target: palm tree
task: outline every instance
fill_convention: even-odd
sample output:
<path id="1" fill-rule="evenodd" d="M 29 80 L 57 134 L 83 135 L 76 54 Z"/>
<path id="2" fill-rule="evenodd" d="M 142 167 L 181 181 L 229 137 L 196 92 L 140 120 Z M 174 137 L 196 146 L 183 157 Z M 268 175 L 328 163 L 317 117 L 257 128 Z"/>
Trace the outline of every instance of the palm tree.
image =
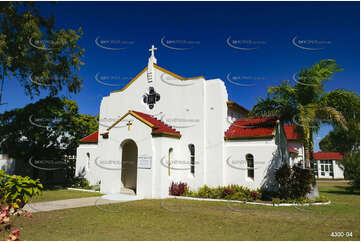
<path id="1" fill-rule="evenodd" d="M 324 87 L 325 83 L 330 80 L 334 73 L 341 70 L 334 60 L 322 60 L 309 68 L 303 69 L 298 73 L 298 79 L 294 78 L 296 83 L 293 87 L 289 81 L 283 81 L 279 86 L 269 87 L 267 95 L 265 99 L 259 98 L 257 103 L 253 108 L 250 114 L 252 116 L 268 116 L 273 115 L 278 116 L 282 124 L 296 124 L 296 130 L 302 138 L 305 151 L 305 163 L 307 168 L 310 168 L 311 162 L 313 158 L 313 134 L 317 133 L 321 125 L 327 123 L 347 130 L 346 123 L 343 115 L 334 108 L 326 105 L 322 102 L 322 98 L 325 94 Z"/>

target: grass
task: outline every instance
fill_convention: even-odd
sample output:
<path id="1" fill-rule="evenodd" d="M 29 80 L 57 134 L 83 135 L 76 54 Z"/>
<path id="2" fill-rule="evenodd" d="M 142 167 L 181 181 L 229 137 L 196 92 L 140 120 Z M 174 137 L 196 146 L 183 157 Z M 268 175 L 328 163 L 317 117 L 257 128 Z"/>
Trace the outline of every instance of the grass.
<path id="1" fill-rule="evenodd" d="M 191 201 L 178 199 L 156 200 L 144 200 L 122 203 L 38 213 L 34 213 L 31 220 L 22 217 L 15 223 L 20 229 L 21 239 L 28 240 L 360 240 L 360 197 L 358 193 L 350 193 L 346 190 L 347 184 L 338 182 L 319 183 L 320 194 L 327 196 L 333 203 L 329 206 L 299 208 L 291 207 L 269 207 L 240 204 L 231 204 L 220 202 Z M 331 232 L 352 232 L 352 237 L 331 237 Z"/>
<path id="2" fill-rule="evenodd" d="M 103 194 L 92 192 L 87 192 L 71 190 L 63 189 L 60 189 L 56 190 L 45 190 L 41 196 L 35 197 L 32 199 L 32 203 L 41 202 L 45 202 L 59 200 L 78 198 L 90 197 L 99 196 L 103 195 Z"/>

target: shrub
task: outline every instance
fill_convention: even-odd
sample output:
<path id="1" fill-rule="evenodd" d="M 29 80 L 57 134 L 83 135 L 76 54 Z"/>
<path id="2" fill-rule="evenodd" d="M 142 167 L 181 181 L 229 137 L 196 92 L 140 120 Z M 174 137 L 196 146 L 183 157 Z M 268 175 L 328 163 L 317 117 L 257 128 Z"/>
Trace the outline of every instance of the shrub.
<path id="1" fill-rule="evenodd" d="M 241 185 L 237 185 L 231 184 L 233 185 L 223 186 L 219 186 L 215 188 L 211 188 L 206 185 L 202 187 L 197 191 L 193 192 L 188 190 L 185 193 L 186 196 L 204 198 L 221 199 L 247 201 L 260 199 L 262 196 L 262 194 L 260 190 L 251 190 L 245 187 L 239 186 Z"/>
<path id="2" fill-rule="evenodd" d="M 311 190 L 311 185 L 314 181 L 314 177 L 311 169 L 304 169 L 297 166 L 293 166 L 292 169 L 286 164 L 277 170 L 275 176 L 276 180 L 279 184 L 279 197 L 282 199 L 287 199 L 291 198 L 294 199 L 298 199 L 306 196 Z"/>
<path id="3" fill-rule="evenodd" d="M 291 177 L 292 171 L 288 164 L 286 164 L 277 169 L 277 170 L 275 174 L 275 178 L 276 180 L 279 184 L 279 194 L 281 198 L 287 198 L 291 197 Z"/>
<path id="4" fill-rule="evenodd" d="M 86 178 L 80 177 L 76 177 L 74 178 L 73 178 L 71 182 L 70 187 L 74 188 L 91 189 L 91 185 L 90 187 L 89 182 Z"/>
<path id="5" fill-rule="evenodd" d="M 250 195 L 253 201 L 258 200 L 262 198 L 262 194 L 261 191 L 257 190 L 253 191 L 251 191 Z"/>
<path id="6" fill-rule="evenodd" d="M 223 197 L 232 196 L 235 192 L 236 191 L 229 186 L 226 187 L 224 187 L 222 194 Z"/>
<path id="7" fill-rule="evenodd" d="M 345 178 L 351 180 L 351 185 L 352 185 L 350 190 L 356 190 L 360 188 L 360 151 L 358 150 L 359 151 L 354 151 L 346 155 L 345 156 L 343 162 L 342 160 L 342 164 L 344 168 L 344 172 Z"/>
<path id="8" fill-rule="evenodd" d="M 23 210 L 24 205 L 28 202 L 31 197 L 36 195 L 40 195 L 43 188 L 42 184 L 37 180 L 33 180 L 28 177 L 23 177 L 14 175 L 12 176 L 6 175 L 4 171 L 0 169 L 0 232 L 4 233 L 3 239 L 7 236 L 6 240 L 11 241 L 19 240 L 19 229 L 13 229 L 14 225 L 12 221 L 14 217 L 23 215 L 25 217 L 31 218 L 32 214 L 27 211 Z"/>
<path id="9" fill-rule="evenodd" d="M 249 199 L 249 198 L 245 192 L 239 191 L 240 192 L 236 192 L 230 197 L 225 199 L 237 200 L 242 201 L 248 201 Z"/>
<path id="10" fill-rule="evenodd" d="M 264 189 L 262 190 L 261 191 L 261 200 L 268 201 L 272 201 L 272 198 L 278 197 L 279 196 L 278 192 L 268 190 Z"/>
<path id="11" fill-rule="evenodd" d="M 311 169 L 303 169 L 297 166 L 293 166 L 292 170 L 291 185 L 291 198 L 297 199 L 298 198 L 305 197 L 311 190 L 311 185 L 314 181 L 314 177 L 313 173 Z"/>
<path id="12" fill-rule="evenodd" d="M 215 193 L 214 189 L 211 188 L 206 185 L 199 189 L 197 196 L 198 194 L 198 197 L 205 198 L 215 198 L 216 193 Z"/>
<path id="13" fill-rule="evenodd" d="M 4 171 L 0 171 L 0 185 L 1 189 L 0 193 L 1 193 L 2 202 L 8 204 L 15 206 L 19 206 L 22 208 L 29 201 L 31 197 L 35 196 L 40 195 L 43 187 L 38 178 L 37 180 L 33 180 L 28 177 L 24 177 L 15 175 L 10 176 L 5 174 Z"/>
<path id="14" fill-rule="evenodd" d="M 188 190 L 187 184 L 185 183 L 181 183 L 183 182 L 175 183 L 173 181 L 169 189 L 169 194 L 172 195 L 177 196 L 181 196 L 185 194 Z"/>

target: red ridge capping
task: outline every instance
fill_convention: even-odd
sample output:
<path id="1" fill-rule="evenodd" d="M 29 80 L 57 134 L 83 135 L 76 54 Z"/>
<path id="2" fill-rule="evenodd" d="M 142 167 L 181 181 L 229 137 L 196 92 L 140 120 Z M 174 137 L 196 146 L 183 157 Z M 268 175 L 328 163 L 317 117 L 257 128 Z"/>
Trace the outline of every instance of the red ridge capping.
<path id="1" fill-rule="evenodd" d="M 234 121 L 225 133 L 225 138 L 228 139 L 247 138 L 251 138 L 274 137 L 274 131 L 278 117 L 274 116 L 268 117 L 257 117 L 249 119 L 250 118 L 245 118 Z"/>
<path id="2" fill-rule="evenodd" d="M 342 154 L 337 152 L 317 152 L 313 154 L 314 161 L 315 160 L 342 160 L 343 158 Z"/>
<path id="3" fill-rule="evenodd" d="M 94 132 L 89 135 L 85 137 L 80 140 L 80 143 L 98 143 L 98 131 L 96 131 Z"/>

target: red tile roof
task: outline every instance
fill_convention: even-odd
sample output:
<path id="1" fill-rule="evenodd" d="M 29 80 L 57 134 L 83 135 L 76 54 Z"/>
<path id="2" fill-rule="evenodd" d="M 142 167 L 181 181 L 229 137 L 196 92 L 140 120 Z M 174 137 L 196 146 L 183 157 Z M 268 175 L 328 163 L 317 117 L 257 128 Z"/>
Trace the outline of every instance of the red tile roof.
<path id="1" fill-rule="evenodd" d="M 342 160 L 342 158 L 343 158 L 341 153 L 335 152 L 316 152 L 313 154 L 314 160 Z"/>
<path id="2" fill-rule="evenodd" d="M 170 126 L 166 124 L 162 121 L 148 114 L 131 110 L 119 120 L 112 125 L 112 126 L 108 128 L 108 130 L 110 129 L 118 123 L 123 118 L 129 114 L 130 114 L 139 119 L 143 122 L 145 121 L 146 124 L 151 126 L 152 130 L 152 135 L 166 135 L 175 137 L 179 138 L 181 136 L 180 132 Z M 98 131 L 95 132 L 80 140 L 81 143 L 97 143 L 98 141 Z M 105 134 L 109 133 L 110 132 L 106 132 Z"/>
<path id="3" fill-rule="evenodd" d="M 273 116 L 269 117 L 257 117 L 249 119 L 250 118 L 245 118 L 234 121 L 225 133 L 225 139 L 249 138 L 251 137 L 255 138 L 260 137 L 260 138 L 265 137 L 270 137 L 274 136 L 274 129 L 278 118 Z"/>
<path id="4" fill-rule="evenodd" d="M 285 134 L 287 138 L 287 140 L 299 140 L 301 139 L 300 135 L 296 132 L 296 125 L 284 125 L 284 128 Z"/>
<path id="5" fill-rule="evenodd" d="M 140 117 L 153 125 L 153 129 L 152 134 L 156 134 L 165 133 L 169 134 L 180 135 L 180 132 L 170 126 L 166 124 L 162 121 L 148 114 L 142 113 L 143 112 L 131 111 Z"/>
<path id="6" fill-rule="evenodd" d="M 97 143 L 98 141 L 98 131 L 96 131 L 91 134 L 85 137 L 80 140 L 81 143 Z"/>
<path id="7" fill-rule="evenodd" d="M 292 147 L 288 145 L 288 147 L 289 151 L 295 153 L 299 153 L 298 150 L 297 150 Z"/>

